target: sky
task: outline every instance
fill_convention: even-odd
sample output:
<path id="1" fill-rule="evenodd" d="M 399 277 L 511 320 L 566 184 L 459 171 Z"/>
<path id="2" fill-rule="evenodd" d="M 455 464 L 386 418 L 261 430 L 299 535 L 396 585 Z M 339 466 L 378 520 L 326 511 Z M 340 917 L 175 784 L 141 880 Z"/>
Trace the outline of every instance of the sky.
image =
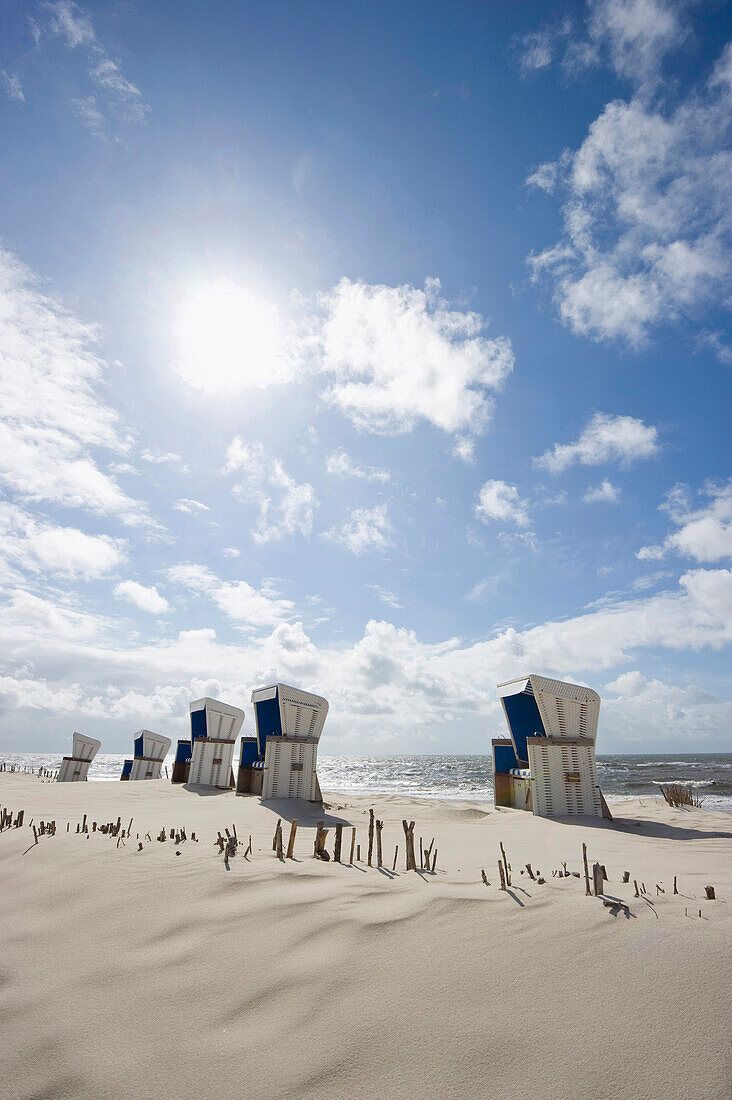
<path id="1" fill-rule="evenodd" d="M 74 728 L 101 738 L 106 752 L 127 752 L 138 728 L 186 737 L 188 701 L 208 694 L 243 707 L 252 734 L 251 690 L 280 680 L 327 696 L 331 708 L 320 748 L 329 753 L 486 753 L 505 729 L 495 685 L 530 672 L 578 681 L 602 695 L 598 752 L 711 752 L 732 749 L 729 644 L 732 637 L 732 482 L 730 478 L 732 8 L 719 0 L 596 0 L 542 4 L 246 0 L 71 3 L 6 1 L 0 16 L 0 663 L 0 751 L 67 751 Z"/>

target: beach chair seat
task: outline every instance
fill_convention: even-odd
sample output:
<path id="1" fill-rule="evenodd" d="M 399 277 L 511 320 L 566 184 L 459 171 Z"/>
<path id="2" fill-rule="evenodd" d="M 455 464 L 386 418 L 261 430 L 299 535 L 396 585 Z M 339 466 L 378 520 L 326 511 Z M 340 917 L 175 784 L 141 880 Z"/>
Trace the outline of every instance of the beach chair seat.
<path id="1" fill-rule="evenodd" d="M 322 801 L 317 775 L 317 749 L 328 711 L 328 702 L 323 697 L 281 683 L 254 690 L 251 698 L 254 706 L 258 752 L 257 768 L 251 762 L 246 765 L 252 772 L 251 779 L 242 777 L 242 787 L 248 782 L 256 785 L 255 771 L 262 770 L 261 798 L 297 798 L 315 802 Z"/>
<path id="2" fill-rule="evenodd" d="M 129 775 L 130 781 L 135 781 L 161 778 L 162 764 L 171 746 L 171 738 L 146 730 L 140 730 L 134 736 L 134 755 Z"/>
<path id="3" fill-rule="evenodd" d="M 241 709 L 207 697 L 190 703 L 191 738 L 192 746 L 188 779 L 190 784 L 226 789 L 233 785 L 232 763 L 235 743 L 244 720 L 244 713 Z"/>

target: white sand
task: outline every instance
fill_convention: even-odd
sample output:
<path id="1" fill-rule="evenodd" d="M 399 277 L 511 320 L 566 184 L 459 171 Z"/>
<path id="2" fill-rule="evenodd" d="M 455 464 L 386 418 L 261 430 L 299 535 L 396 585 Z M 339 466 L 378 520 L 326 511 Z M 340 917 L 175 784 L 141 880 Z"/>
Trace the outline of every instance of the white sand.
<path id="1" fill-rule="evenodd" d="M 369 804 L 384 821 L 385 859 L 389 868 L 399 842 L 398 873 L 312 860 L 314 810 L 299 804 L 296 860 L 281 864 L 270 850 L 277 811 L 232 793 L 200 794 L 161 782 L 53 785 L 23 776 L 0 774 L 0 806 L 26 810 L 25 827 L 0 833 L 0 1089 L 7 1098 L 298 1098 L 586 1098 L 730 1097 L 732 1089 L 729 1048 L 732 867 L 732 817 L 715 812 L 672 810 L 652 799 L 613 805 L 615 823 L 550 822 L 483 804 L 326 795 L 330 816 L 356 825 L 365 861 Z M 87 839 L 73 831 L 85 811 L 98 822 L 134 817 L 133 833 L 183 825 L 200 837 L 199 844 L 117 842 L 97 833 Z M 610 875 L 606 892 L 629 903 L 630 916 L 586 896 L 582 879 L 551 877 L 562 861 L 580 871 L 582 841 Z M 439 853 L 436 875 L 405 874 L 401 818 L 416 820 L 415 836 L 435 837 Z M 239 838 L 254 835 L 254 859 L 245 863 L 242 845 L 228 872 L 214 844 L 216 833 L 235 822 Z M 498 890 L 498 842 L 502 839 L 514 872 L 511 894 Z M 60 832 L 31 848 L 30 818 L 55 819 Z M 527 860 L 547 878 L 541 886 L 518 872 Z M 649 901 L 633 898 L 632 878 L 645 882 Z M 718 901 L 703 901 L 705 884 L 715 884 Z M 350 831 L 344 830 L 344 859 L 348 858 Z M 620 885 L 625 868 L 631 871 L 631 885 Z M 671 894 L 674 873 L 681 893 Z"/>

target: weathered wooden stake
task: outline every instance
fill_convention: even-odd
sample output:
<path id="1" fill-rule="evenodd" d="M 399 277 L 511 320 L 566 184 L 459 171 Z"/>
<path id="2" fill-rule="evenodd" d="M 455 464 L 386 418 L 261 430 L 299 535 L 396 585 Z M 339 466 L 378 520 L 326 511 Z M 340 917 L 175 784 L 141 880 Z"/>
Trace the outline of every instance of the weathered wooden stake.
<path id="1" fill-rule="evenodd" d="M 424 870 L 424 854 L 423 841 L 421 835 L 419 839 L 420 849 L 420 870 Z"/>
<path id="2" fill-rule="evenodd" d="M 534 880 L 535 877 L 532 869 L 530 864 L 526 864 L 526 869 L 531 879 Z"/>
<path id="3" fill-rule="evenodd" d="M 622 882 L 624 883 L 628 883 L 630 879 L 630 872 L 626 870 L 626 871 L 623 872 Z"/>
<path id="4" fill-rule="evenodd" d="M 507 888 L 503 863 L 501 860 L 498 860 L 498 867 L 500 879 L 500 885 L 499 890 L 505 891 Z"/>
<path id="5" fill-rule="evenodd" d="M 287 850 L 287 859 L 292 859 L 294 852 L 294 846 L 298 823 L 296 819 L 292 821 Z"/>
<path id="6" fill-rule="evenodd" d="M 705 888 L 705 892 L 707 900 L 715 900 L 716 898 L 715 887 L 711 885 L 707 885 Z"/>
<path id="7" fill-rule="evenodd" d="M 354 859 L 354 853 L 356 841 L 356 829 L 354 826 L 352 829 L 352 833 L 350 851 L 350 864 L 353 865 Z"/>
<path id="8" fill-rule="evenodd" d="M 510 872 L 505 851 L 502 842 L 499 842 L 499 846 L 501 851 L 505 874 L 505 878 L 507 886 L 511 886 L 511 881 Z"/>
<path id="9" fill-rule="evenodd" d="M 414 826 L 414 821 L 407 823 L 406 819 L 403 819 L 403 827 L 405 835 L 405 848 L 406 870 L 416 870 L 416 863 L 414 849 L 414 838 L 413 834 Z"/>
<path id="10" fill-rule="evenodd" d="M 342 824 L 336 824 L 335 835 L 334 854 L 333 858 L 335 862 L 340 863 L 341 859 L 342 835 Z"/>
<path id="11" fill-rule="evenodd" d="M 372 865 L 373 846 L 374 834 L 374 828 L 375 818 L 373 809 L 369 809 L 370 821 L 369 819 L 368 840 L 368 855 L 367 864 L 370 868 Z"/>
<path id="12" fill-rule="evenodd" d="M 674 876 L 673 885 L 673 893 L 674 895 L 678 894 L 677 883 L 677 878 L 678 877 Z"/>
<path id="13" fill-rule="evenodd" d="M 597 862 L 593 864 L 593 884 L 595 896 L 601 896 L 603 893 L 603 867 Z"/>
<path id="14" fill-rule="evenodd" d="M 434 873 L 436 869 L 438 851 L 436 848 L 433 857 L 431 870 L 433 874 Z"/>
<path id="15" fill-rule="evenodd" d="M 589 874 L 586 843 L 583 843 L 582 850 L 584 870 L 586 890 L 586 896 L 591 896 L 591 892 Z"/>
<path id="16" fill-rule="evenodd" d="M 392 871 L 396 870 L 397 859 L 398 855 L 398 844 L 395 848 L 394 858 L 393 862 Z"/>
<path id="17" fill-rule="evenodd" d="M 491 885 L 490 884 L 487 878 L 486 873 L 484 869 L 482 869 L 481 872 L 483 883 L 487 886 Z"/>
<path id="18" fill-rule="evenodd" d="M 377 820 L 375 824 L 376 828 L 377 854 L 377 867 L 382 868 L 382 837 L 383 821 Z"/>
<path id="19" fill-rule="evenodd" d="M 361 862 L 361 848 L 360 844 L 358 845 L 357 846 L 357 862 Z"/>

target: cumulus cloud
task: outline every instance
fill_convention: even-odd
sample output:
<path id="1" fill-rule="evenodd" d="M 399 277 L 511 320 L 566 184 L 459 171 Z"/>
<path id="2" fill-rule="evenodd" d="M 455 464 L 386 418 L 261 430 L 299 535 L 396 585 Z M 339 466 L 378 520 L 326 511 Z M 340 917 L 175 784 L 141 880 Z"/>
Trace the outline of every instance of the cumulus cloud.
<path id="1" fill-rule="evenodd" d="M 606 46 L 612 67 L 621 76 L 638 83 L 645 83 L 657 76 L 662 61 L 668 53 L 680 45 L 687 33 L 679 19 L 679 11 L 686 5 L 665 0 L 595 0 L 589 4 L 589 38 L 596 50 Z"/>
<path id="2" fill-rule="evenodd" d="M 724 485 L 709 484 L 702 491 L 708 502 L 701 507 L 693 508 L 689 487 L 677 484 L 666 496 L 661 508 L 666 511 L 678 529 L 667 536 L 662 545 L 652 545 L 641 548 L 637 555 L 640 560 L 659 560 L 672 552 L 706 563 L 721 561 L 732 557 L 732 480 Z"/>
<path id="3" fill-rule="evenodd" d="M 342 448 L 328 456 L 326 463 L 327 472 L 341 478 L 351 477 L 364 480 L 384 483 L 390 481 L 390 474 L 387 469 L 369 466 L 362 466 L 355 462 L 347 452 Z"/>
<path id="4" fill-rule="evenodd" d="M 210 691 L 246 706 L 252 686 L 282 680 L 321 692 L 332 702 L 329 729 L 333 744 L 391 744 L 411 752 L 437 734 L 454 737 L 461 728 L 467 752 L 487 748 L 489 736 L 505 727 L 494 686 L 528 668 L 592 683 L 613 696 L 611 688 L 602 688 L 602 675 L 616 669 L 612 684 L 637 663 L 644 650 L 689 651 L 720 647 L 732 641 L 732 574 L 729 570 L 700 568 L 684 574 L 675 590 L 631 598 L 560 621 L 551 621 L 526 629 L 506 628 L 477 643 L 452 638 L 430 643 L 387 622 L 368 622 L 361 638 L 350 644 L 316 645 L 298 622 L 285 619 L 293 609 L 270 606 L 276 596 L 254 589 L 267 597 L 255 616 L 262 625 L 246 632 L 240 644 L 223 642 L 210 627 L 144 643 L 126 636 L 117 623 L 23 593 L 14 593 L 0 615 L 0 648 L 11 684 L 0 684 L 13 730 L 24 736 L 35 727 L 32 713 L 24 718 L 24 699 L 69 699 L 69 715 L 95 713 L 104 719 L 107 729 L 127 738 L 133 714 L 146 721 L 179 722 L 188 700 Z M 655 706 L 648 698 L 644 714 L 646 748 L 654 739 L 668 745 L 670 719 L 661 699 Z M 629 736 L 626 710 L 603 707 L 602 744 L 619 748 Z M 224 583 L 203 567 L 191 566 L 179 577 L 186 588 L 210 599 Z M 715 703 L 698 704 L 710 707 L 699 726 L 707 740 L 723 746 L 729 718 Z M 640 685 L 621 680 L 616 689 L 627 696 Z M 76 691 L 79 662 L 84 666 L 84 685 Z M 686 737 L 686 726 L 673 733 L 678 742 Z"/>
<path id="5" fill-rule="evenodd" d="M 539 165 L 528 178 L 533 184 L 561 194 L 564 228 L 559 241 L 528 259 L 533 279 L 548 281 L 562 321 L 574 332 L 598 340 L 620 340 L 633 347 L 642 346 L 659 326 L 701 318 L 708 309 L 727 304 L 730 291 L 730 227 L 732 223 L 732 156 L 729 139 L 732 99 L 732 45 L 727 45 L 706 85 L 681 97 L 653 98 L 646 89 L 606 104 L 576 152 L 565 151 L 556 163 Z M 645 3 L 601 5 L 596 10 L 623 12 L 639 33 L 629 37 L 617 24 L 604 17 L 616 61 L 622 70 L 651 71 L 657 63 L 665 26 L 674 39 L 676 22 L 668 5 Z M 666 16 L 657 26 L 662 39 L 655 39 L 642 28 L 660 12 Z"/>
<path id="6" fill-rule="evenodd" d="M 98 337 L 96 328 L 80 320 L 42 290 L 38 280 L 12 254 L 0 251 L 0 296 L 3 302 L 0 325 L 0 483 L 28 500 L 50 502 L 103 515 L 116 515 L 129 525 L 149 522 L 144 505 L 128 497 L 113 478 L 101 471 L 92 456 L 92 449 L 99 447 L 123 452 L 128 444 L 121 434 L 116 414 L 99 399 L 97 390 L 104 377 L 105 365 L 93 350 Z"/>
<path id="7" fill-rule="evenodd" d="M 387 512 L 387 504 L 382 504 L 371 508 L 354 509 L 350 512 L 348 520 L 340 527 L 333 527 L 324 533 L 323 537 L 344 547 L 359 557 L 366 552 L 385 552 L 394 545 L 390 537 L 392 528 Z"/>
<path id="8" fill-rule="evenodd" d="M 559 474 L 575 463 L 583 465 L 598 465 L 608 462 L 619 462 L 626 466 L 657 454 L 659 450 L 657 429 L 637 418 L 599 413 L 595 413 L 577 440 L 568 444 L 555 444 L 552 448 L 533 460 L 534 466 L 546 469 L 553 474 Z"/>
<path id="9" fill-rule="evenodd" d="M 261 443 L 248 443 L 236 436 L 228 448 L 225 469 L 227 473 L 236 473 L 240 479 L 231 491 L 241 502 L 255 504 L 259 510 L 258 520 L 250 532 L 254 541 L 261 544 L 298 532 L 306 536 L 311 535 L 314 510 L 318 503 L 312 486 L 307 483 L 297 483 L 285 470 L 280 460 L 268 457 Z"/>
<path id="10" fill-rule="evenodd" d="M 206 566 L 193 564 L 181 564 L 168 569 L 168 580 L 196 594 L 207 596 L 231 620 L 241 629 L 248 632 L 274 627 L 292 618 L 295 603 L 281 597 L 271 585 L 265 583 L 258 589 L 244 581 L 228 582 L 222 580 Z"/>
<path id="11" fill-rule="evenodd" d="M 144 101 L 139 88 L 124 75 L 118 62 L 114 60 L 96 34 L 90 16 L 80 7 L 69 0 L 59 0 L 44 5 L 47 18 L 43 24 L 33 23 L 38 42 L 44 34 L 60 40 L 69 50 L 78 51 L 84 58 L 85 76 L 103 98 L 103 105 L 95 94 L 72 98 L 72 104 L 87 128 L 98 136 L 103 136 L 105 119 L 102 106 L 120 121 L 140 124 L 145 121 L 150 108 Z"/>
<path id="12" fill-rule="evenodd" d="M 613 485 L 608 479 L 604 479 L 599 485 L 588 488 L 583 497 L 584 502 L 589 503 L 619 503 L 622 494 L 620 488 Z"/>
<path id="13" fill-rule="evenodd" d="M 513 368 L 513 352 L 507 338 L 488 339 L 484 334 L 486 322 L 477 312 L 451 309 L 441 297 L 438 279 L 428 280 L 424 290 L 409 286 L 369 285 L 344 278 L 332 291 L 319 297 L 323 316 L 314 345 L 322 370 L 335 376 L 325 393 L 325 399 L 342 410 L 359 428 L 382 433 L 410 431 L 419 421 L 426 421 L 449 433 L 482 431 L 489 419 L 493 404 L 488 392 L 499 388 Z"/>
<path id="14" fill-rule="evenodd" d="M 485 482 L 480 489 L 474 509 L 476 516 L 484 522 L 488 522 L 492 520 L 513 522 L 522 527 L 528 526 L 529 522 L 528 507 L 528 502 L 521 498 L 516 487 L 501 480 L 492 479 Z"/>
<path id="15" fill-rule="evenodd" d="M 118 599 L 125 600 L 143 611 L 156 615 L 164 614 L 170 611 L 170 606 L 167 600 L 160 594 L 155 586 L 145 586 L 133 580 L 128 580 L 118 583 L 114 590 L 114 596 Z"/>
<path id="16" fill-rule="evenodd" d="M 126 546 L 123 541 L 104 536 L 89 535 L 76 528 L 56 525 L 7 502 L 0 502 L 0 562 L 6 579 L 19 581 L 23 573 L 48 572 L 60 577 L 79 580 L 94 580 L 116 569 L 126 557 Z"/>

